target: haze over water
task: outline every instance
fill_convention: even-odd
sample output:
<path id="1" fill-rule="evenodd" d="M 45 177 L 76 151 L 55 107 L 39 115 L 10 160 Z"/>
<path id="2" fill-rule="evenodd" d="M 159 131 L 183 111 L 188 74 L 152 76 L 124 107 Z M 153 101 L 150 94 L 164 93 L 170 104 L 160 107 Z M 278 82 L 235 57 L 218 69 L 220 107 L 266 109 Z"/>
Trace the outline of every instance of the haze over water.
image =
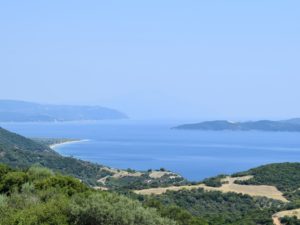
<path id="1" fill-rule="evenodd" d="M 57 137 L 87 139 L 90 141 L 65 145 L 56 149 L 59 153 L 117 168 L 130 168 L 139 170 L 156 169 L 163 167 L 167 169 L 178 173 L 191 180 L 199 180 L 213 175 L 237 172 L 258 166 L 264 164 L 275 162 L 300 161 L 300 133 L 276 132 L 242 132 L 222 131 L 218 132 L 198 131 L 188 131 L 169 129 L 181 123 L 179 122 L 172 122 L 134 121 L 130 120 L 128 121 L 84 122 L 60 123 L 5 123 L 0 126 L 29 137 Z"/>

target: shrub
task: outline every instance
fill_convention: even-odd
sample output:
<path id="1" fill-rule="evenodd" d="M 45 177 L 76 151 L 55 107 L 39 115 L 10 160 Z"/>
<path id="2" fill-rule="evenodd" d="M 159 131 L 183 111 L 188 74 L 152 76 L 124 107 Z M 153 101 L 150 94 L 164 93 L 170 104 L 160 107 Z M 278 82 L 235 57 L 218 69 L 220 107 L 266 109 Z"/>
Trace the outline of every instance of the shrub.
<path id="1" fill-rule="evenodd" d="M 0 192 L 5 193 L 11 192 L 15 190 L 18 191 L 20 191 L 22 186 L 28 179 L 27 174 L 23 172 L 17 171 L 19 172 L 8 172 L 7 174 L 3 175 L 2 179 L 0 182 Z"/>
<path id="2" fill-rule="evenodd" d="M 74 195 L 72 194 L 83 192 L 88 190 L 89 189 L 85 184 L 81 183 L 78 179 L 66 176 L 57 175 L 57 176 L 50 177 L 41 181 L 36 182 L 35 184 L 35 188 L 39 190 L 44 190 L 48 189 L 55 188 L 60 191 L 70 196 Z"/>
<path id="3" fill-rule="evenodd" d="M 175 225 L 175 222 L 168 219 L 164 219 L 159 216 L 157 212 L 153 209 L 144 209 L 140 203 L 129 199 L 125 197 L 110 193 L 95 193 L 88 196 L 88 197 L 80 195 L 75 196 L 71 202 L 70 207 L 70 212 L 71 224 L 78 225 L 93 225 L 97 224 L 114 225 Z"/>
<path id="4" fill-rule="evenodd" d="M 34 166 L 30 167 L 27 173 L 29 176 L 31 181 L 35 181 L 48 178 L 54 175 L 53 171 L 50 171 L 52 170 L 36 165 L 38 166 Z"/>

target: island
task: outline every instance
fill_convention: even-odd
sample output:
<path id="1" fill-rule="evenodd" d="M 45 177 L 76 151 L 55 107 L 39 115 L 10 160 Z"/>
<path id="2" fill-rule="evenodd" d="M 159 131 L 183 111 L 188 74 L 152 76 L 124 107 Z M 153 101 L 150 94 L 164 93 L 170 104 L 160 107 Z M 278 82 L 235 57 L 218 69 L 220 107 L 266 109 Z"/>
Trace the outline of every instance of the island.
<path id="1" fill-rule="evenodd" d="M 266 120 L 253 121 L 241 122 L 236 122 L 224 120 L 206 121 L 198 123 L 187 124 L 179 125 L 173 129 L 190 130 L 202 130 L 221 131 L 225 130 L 238 131 L 249 131 L 253 130 L 262 131 L 271 131 L 294 132 L 300 132 L 300 119 L 296 118 L 295 119 L 283 120 L 278 121 Z"/>

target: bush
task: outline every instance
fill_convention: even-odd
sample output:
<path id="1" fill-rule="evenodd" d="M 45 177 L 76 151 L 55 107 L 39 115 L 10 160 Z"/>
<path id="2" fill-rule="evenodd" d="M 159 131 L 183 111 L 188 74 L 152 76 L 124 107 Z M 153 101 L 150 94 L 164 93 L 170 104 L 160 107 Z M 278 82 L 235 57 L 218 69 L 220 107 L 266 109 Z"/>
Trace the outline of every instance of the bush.
<path id="1" fill-rule="evenodd" d="M 24 208 L 8 215 L 3 219 L 1 224 L 10 225 L 64 225 L 68 225 L 68 219 L 66 211 L 67 203 L 67 199 L 62 197 L 59 199 L 55 198 L 47 202 L 41 202 L 37 204 L 32 204 L 28 207 L 24 207 Z"/>
<path id="2" fill-rule="evenodd" d="M 70 196 L 71 196 L 76 193 L 80 193 L 88 190 L 88 187 L 80 181 L 77 179 L 70 177 L 58 175 L 56 176 L 50 177 L 41 181 L 36 182 L 35 184 L 35 188 L 39 190 L 44 190 L 48 189 L 55 188 L 60 191 Z"/>
<path id="3" fill-rule="evenodd" d="M 2 177 L 6 174 L 12 170 L 7 166 L 2 164 L 0 164 L 0 179 L 2 179 Z"/>
<path id="4" fill-rule="evenodd" d="M 296 216 L 290 217 L 284 216 L 286 217 L 281 218 L 280 221 L 282 224 L 287 225 L 300 225 L 300 221 L 299 218 L 298 220 Z"/>
<path id="5" fill-rule="evenodd" d="M 204 184 L 211 187 L 221 187 L 223 183 L 222 180 L 223 179 L 227 176 L 225 175 L 218 175 L 220 176 L 204 179 L 203 182 Z"/>
<path id="6" fill-rule="evenodd" d="M 31 181 L 35 181 L 45 179 L 50 177 L 54 175 L 53 171 L 50 170 L 50 169 L 39 166 L 34 166 L 30 167 L 27 173 L 29 176 L 31 180 Z"/>
<path id="7" fill-rule="evenodd" d="M 5 193 L 11 192 L 17 190 L 15 191 L 20 191 L 22 186 L 26 181 L 27 183 L 28 178 L 26 173 L 17 171 L 19 172 L 8 172 L 7 174 L 3 175 L 2 179 L 0 182 L 0 192 Z"/>
<path id="8" fill-rule="evenodd" d="M 158 214 L 154 209 L 144 209 L 140 203 L 129 199 L 125 197 L 114 194 L 108 193 L 95 193 L 88 196 L 88 197 L 81 195 L 74 196 L 74 197 L 70 204 L 70 212 L 71 224 L 78 225 L 93 225 L 97 224 L 114 225 L 175 225 L 175 222 L 170 220 L 161 218 Z"/>

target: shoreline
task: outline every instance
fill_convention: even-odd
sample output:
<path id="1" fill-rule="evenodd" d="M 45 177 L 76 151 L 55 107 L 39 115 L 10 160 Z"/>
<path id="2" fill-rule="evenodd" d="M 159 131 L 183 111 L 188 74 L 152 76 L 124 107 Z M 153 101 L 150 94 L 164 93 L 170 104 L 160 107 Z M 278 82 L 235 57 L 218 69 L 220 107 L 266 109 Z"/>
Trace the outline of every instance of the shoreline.
<path id="1" fill-rule="evenodd" d="M 48 146 L 52 149 L 55 150 L 60 147 L 62 146 L 76 143 L 90 141 L 87 139 L 84 139 L 80 140 L 73 140 L 67 141 L 60 143 L 58 143 L 50 145 Z"/>

